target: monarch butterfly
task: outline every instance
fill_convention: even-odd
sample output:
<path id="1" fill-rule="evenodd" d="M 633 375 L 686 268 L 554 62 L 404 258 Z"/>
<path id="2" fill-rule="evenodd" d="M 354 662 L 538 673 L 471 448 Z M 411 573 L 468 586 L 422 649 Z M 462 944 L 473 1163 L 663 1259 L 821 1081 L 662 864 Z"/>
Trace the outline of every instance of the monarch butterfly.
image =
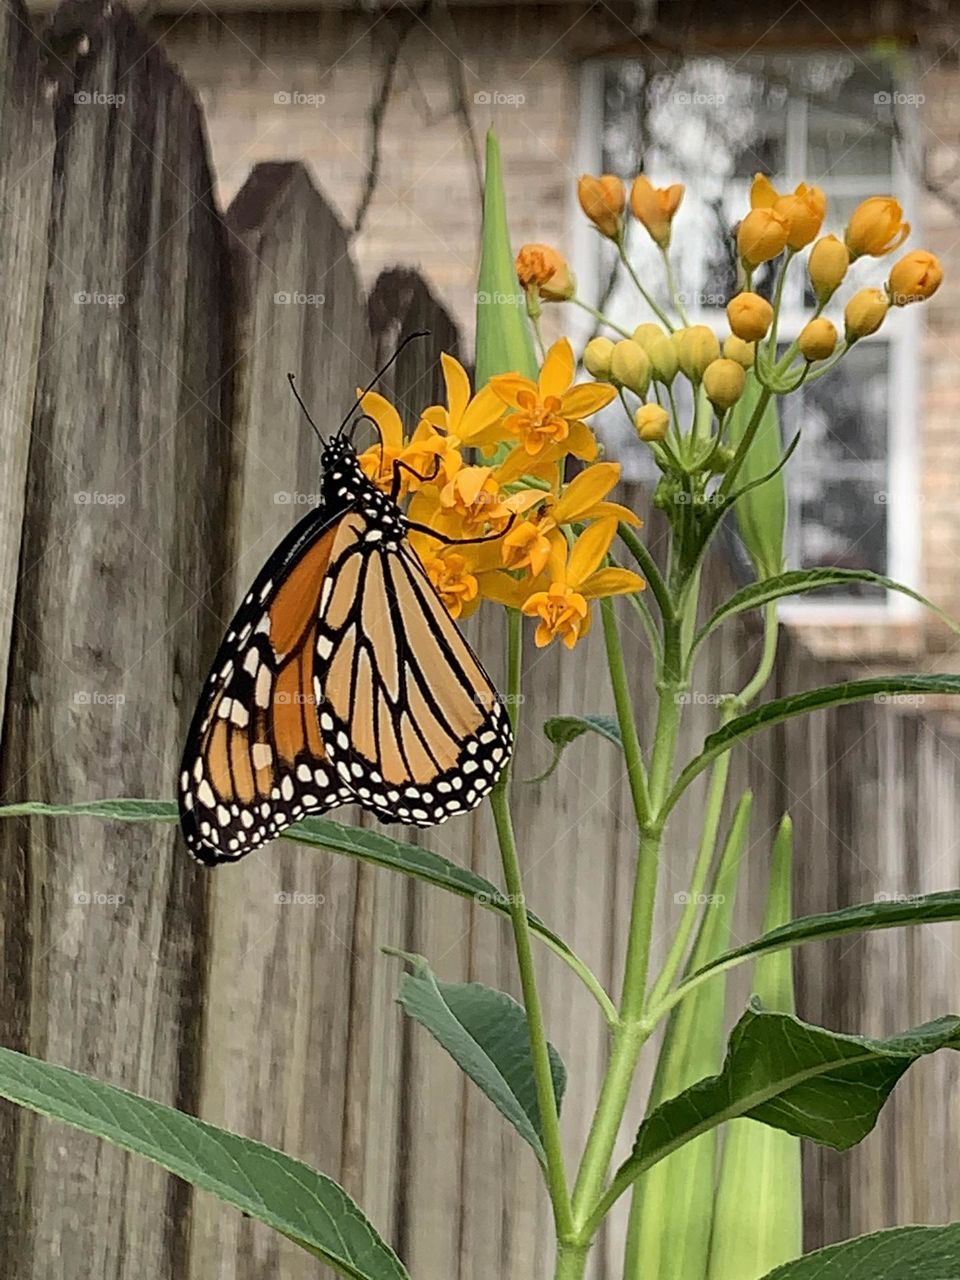
<path id="1" fill-rule="evenodd" d="M 320 504 L 296 525 L 269 558 L 239 608 L 220 647 L 191 723 L 179 774 L 180 824 L 190 853 L 206 865 L 239 859 L 302 818 L 353 801 L 383 820 L 430 827 L 476 807 L 495 784 L 509 758 L 513 742 L 509 719 L 489 677 L 450 617 L 405 536 L 411 525 L 398 506 L 399 462 L 389 496 L 364 475 L 347 429 L 350 413 L 322 450 Z M 291 387 L 316 432 L 291 376 Z"/>

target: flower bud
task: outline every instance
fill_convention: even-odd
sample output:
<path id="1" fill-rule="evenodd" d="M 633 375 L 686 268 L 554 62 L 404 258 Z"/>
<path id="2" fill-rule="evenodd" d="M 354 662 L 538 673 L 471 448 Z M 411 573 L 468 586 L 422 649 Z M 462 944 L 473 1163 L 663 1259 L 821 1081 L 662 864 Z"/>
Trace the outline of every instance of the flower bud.
<path id="1" fill-rule="evenodd" d="M 617 241 L 622 238 L 623 224 L 623 213 L 626 201 L 624 182 L 617 176 L 607 174 L 600 177 L 585 175 L 578 180 L 578 198 L 583 211 L 604 237 Z"/>
<path id="2" fill-rule="evenodd" d="M 711 456 L 709 467 L 710 473 L 716 475 L 723 475 L 729 467 L 735 455 L 735 451 L 732 447 L 724 445 L 720 445 L 716 447 Z"/>
<path id="3" fill-rule="evenodd" d="M 640 439 L 647 442 L 662 441 L 667 435 L 670 421 L 669 412 L 658 404 L 645 404 L 636 410 L 634 417 L 637 433 Z"/>
<path id="4" fill-rule="evenodd" d="M 547 301 L 563 301 L 572 297 L 575 291 L 575 281 L 566 261 L 556 250 L 545 244 L 531 243 L 522 246 L 516 258 L 516 272 L 520 285 L 528 292 L 534 292 Z"/>
<path id="5" fill-rule="evenodd" d="M 595 378 L 605 380 L 611 376 L 611 362 L 615 345 L 610 339 L 603 337 L 596 337 L 590 341 L 584 349 L 583 358 L 583 364 L 587 371 Z"/>
<path id="6" fill-rule="evenodd" d="M 650 376 L 650 362 L 646 353 L 641 346 L 632 339 L 617 342 L 614 346 L 611 358 L 611 376 L 613 381 L 641 396 L 645 395 L 649 386 Z"/>
<path id="7" fill-rule="evenodd" d="M 667 386 L 671 385 L 678 371 L 678 357 L 675 345 L 665 333 L 661 332 L 658 338 L 649 342 L 646 348 L 654 380 Z"/>
<path id="8" fill-rule="evenodd" d="M 654 241 L 664 250 L 669 246 L 673 219 L 683 198 L 685 187 L 681 184 L 674 184 L 667 188 L 656 188 L 641 174 L 634 181 L 631 191 L 630 202 L 633 215 L 646 229 Z"/>
<path id="9" fill-rule="evenodd" d="M 850 342 L 874 333 L 880 328 L 889 307 L 889 301 L 884 291 L 876 288 L 863 288 L 851 297 L 846 306 L 844 314 L 846 339 Z"/>
<path id="10" fill-rule="evenodd" d="M 695 325 L 677 332 L 674 337 L 679 366 L 687 378 L 694 382 L 699 382 L 709 364 L 720 357 L 720 346 L 716 335 L 710 327 L 703 325 Z"/>
<path id="11" fill-rule="evenodd" d="M 666 336 L 666 331 L 659 325 L 651 322 L 638 325 L 632 333 L 632 340 L 636 342 L 649 352 L 650 344 Z"/>
<path id="12" fill-rule="evenodd" d="M 774 207 L 776 211 L 785 217 L 788 223 L 787 246 L 795 250 L 802 249 L 814 240 L 821 228 L 826 211 L 826 197 L 820 188 L 800 183 L 793 194 L 784 195 L 778 199 Z"/>
<path id="13" fill-rule="evenodd" d="M 728 304 L 726 310 L 731 329 L 736 336 L 746 342 L 755 342 L 761 339 L 767 334 L 773 319 L 773 309 L 769 301 L 754 292 L 744 292 L 735 296 Z"/>
<path id="14" fill-rule="evenodd" d="M 705 393 L 718 412 L 723 412 L 737 402 L 743 393 L 745 386 L 746 373 L 742 365 L 729 358 L 717 358 L 709 364 L 703 374 L 703 385 Z"/>
<path id="15" fill-rule="evenodd" d="M 911 302 L 928 300 L 937 290 L 944 279 L 942 265 L 936 256 L 926 250 L 916 250 L 908 253 L 895 264 L 891 271 L 887 286 L 888 294 L 893 305 L 902 306 Z"/>
<path id="16" fill-rule="evenodd" d="M 734 360 L 746 370 L 753 366 L 755 357 L 755 344 L 744 340 L 734 335 L 729 335 L 725 340 L 723 346 L 723 357 Z"/>
<path id="17" fill-rule="evenodd" d="M 745 266 L 749 269 L 775 258 L 783 251 L 787 244 L 789 227 L 787 219 L 773 208 L 762 207 L 751 210 L 740 223 L 737 235 L 738 252 Z"/>
<path id="18" fill-rule="evenodd" d="M 854 211 L 846 228 L 845 241 L 852 259 L 865 255 L 880 257 L 898 248 L 910 233 L 910 224 L 903 222 L 903 212 L 900 203 L 892 197 L 875 196 L 864 200 Z"/>
<path id="19" fill-rule="evenodd" d="M 821 305 L 825 304 L 843 281 L 850 263 L 850 253 L 846 245 L 833 235 L 828 235 L 817 241 L 811 252 L 808 265 L 809 276 L 814 293 Z"/>
<path id="20" fill-rule="evenodd" d="M 801 332 L 798 338 L 799 350 L 807 361 L 825 360 L 833 354 L 837 343 L 838 335 L 835 325 L 825 317 L 817 317 L 810 321 Z"/>

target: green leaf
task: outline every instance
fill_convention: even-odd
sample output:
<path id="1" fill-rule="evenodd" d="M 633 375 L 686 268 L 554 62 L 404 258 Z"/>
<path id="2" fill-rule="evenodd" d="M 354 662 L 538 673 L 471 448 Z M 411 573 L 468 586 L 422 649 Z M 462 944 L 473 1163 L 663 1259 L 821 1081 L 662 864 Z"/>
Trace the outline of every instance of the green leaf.
<path id="1" fill-rule="evenodd" d="M 422 957 L 395 952 L 414 967 L 414 972 L 403 975 L 398 998 L 406 1013 L 426 1028 L 536 1152 L 541 1165 L 546 1166 L 541 1120 L 532 1063 L 527 1017 L 522 1006 L 509 995 L 478 983 L 465 984 L 440 982 Z M 554 1092 L 559 1110 L 566 1084 L 566 1071 L 557 1051 L 548 1045 Z"/>
<path id="2" fill-rule="evenodd" d="M 799 918 L 763 934 L 758 938 L 719 956 L 691 975 L 684 988 L 696 986 L 716 972 L 727 969 L 751 957 L 780 951 L 810 942 L 834 938 L 854 933 L 926 924 L 960 921 L 960 891 L 953 890 L 926 895 L 891 895 L 888 900 L 879 900 L 824 913 Z"/>
<path id="3" fill-rule="evenodd" d="M 786 495 L 784 474 L 781 469 L 765 483 L 748 490 L 736 503 L 734 512 L 739 534 L 760 578 L 768 578 L 781 572 L 783 561 L 783 543 L 786 519 Z M 783 458 L 776 402 L 773 396 L 765 409 L 760 425 L 737 476 L 737 487 L 748 487 L 776 470 Z M 750 422 L 763 391 L 752 369 L 748 372 L 744 394 L 730 411 L 727 426 L 729 443 L 736 449 Z"/>
<path id="4" fill-rule="evenodd" d="M 960 1222 L 944 1226 L 910 1226 L 886 1230 L 828 1246 L 770 1272 L 763 1280 L 956 1280 L 960 1273 Z"/>
<path id="5" fill-rule="evenodd" d="M 801 594 L 823 588 L 854 583 L 869 583 L 908 596 L 931 611 L 955 632 L 960 634 L 960 624 L 921 594 L 893 579 L 865 570 L 852 570 L 836 568 L 819 568 L 811 570 L 794 570 L 750 584 L 736 593 L 720 606 L 698 632 L 694 641 L 694 651 L 717 627 L 730 618 L 784 597 Z"/>
<path id="6" fill-rule="evenodd" d="M 709 1253 L 715 1191 L 716 1131 L 702 1134 L 643 1175 L 634 1184 L 624 1265 L 624 1280 L 642 1280 L 653 1275 L 659 1280 L 683 1280 L 704 1276 Z M 651 1110 L 708 1074 L 722 1067 L 726 982 L 709 982 L 690 1000 L 674 1008 L 665 1031 L 649 1105 Z M 703 912 L 691 960 L 698 967 L 728 945 L 743 850 L 747 840 L 752 799 L 749 792 L 742 797 L 731 824 Z"/>
<path id="7" fill-rule="evenodd" d="M 323 1174 L 273 1148 L 206 1123 L 174 1109 L 91 1078 L 0 1047 L 0 1097 L 105 1140 L 126 1151 L 143 1156 L 173 1174 L 276 1229 L 350 1280 L 409 1280 L 407 1270 L 342 1188 Z"/>
<path id="8" fill-rule="evenodd" d="M 960 694 L 960 676 L 937 674 L 928 675 L 910 674 L 899 676 L 886 676 L 818 688 L 761 704 L 754 709 L 732 720 L 705 740 L 702 752 L 685 766 L 663 806 L 662 817 L 670 812 L 690 783 L 720 755 L 740 742 L 767 728 L 812 711 L 874 699 L 881 702 L 893 695 L 915 700 L 915 705 L 920 705 L 925 695 Z"/>
<path id="9" fill-rule="evenodd" d="M 753 1119 L 741 1118 L 729 1122 L 724 1135 L 722 1157 L 715 1201 L 707 1280 L 759 1280 L 772 1268 L 802 1254 L 803 1209 L 800 1142 L 797 1137 Z M 790 920 L 792 913 L 792 824 L 788 815 L 783 817 L 773 847 L 764 929 L 769 932 Z M 753 977 L 753 991 L 766 1008 L 793 1014 L 795 1003 L 791 952 L 766 954 L 757 961 Z"/>
<path id="10" fill-rule="evenodd" d="M 494 375 L 515 371 L 535 379 L 537 372 L 537 363 L 521 289 L 516 276 L 514 255 L 510 241 L 499 147 L 496 134 L 492 130 L 487 133 L 481 252 L 477 298 L 476 355 L 476 386 L 482 386 Z"/>
<path id="11" fill-rule="evenodd" d="M 842 1035 L 801 1021 L 792 1015 L 763 1011 L 753 1002 L 733 1030 L 721 1074 L 701 1081 L 655 1109 L 641 1125 L 630 1157 L 619 1170 L 601 1206 L 606 1208 L 636 1177 L 697 1136 L 740 1116 L 746 1116 L 841 1151 L 862 1140 L 874 1126 L 884 1103 L 903 1073 L 919 1058 L 943 1048 L 960 1048 L 960 1017 L 944 1017 L 884 1040 Z"/>
<path id="12" fill-rule="evenodd" d="M 509 917 L 509 903 L 503 892 L 491 882 L 429 850 L 399 841 L 372 830 L 350 826 L 325 818 L 308 818 L 283 832 L 280 838 L 356 858 L 368 863 L 404 874 L 473 901 L 476 905 Z M 0 817 L 50 816 L 89 817 L 134 822 L 175 822 L 179 814 L 174 802 L 142 799 L 108 799 L 70 804 L 51 804 L 33 801 L 0 807 Z M 574 970 L 603 1009 L 608 1022 L 616 1021 L 616 1011 L 599 981 L 570 947 L 529 910 L 527 916 L 532 932 Z"/>
<path id="13" fill-rule="evenodd" d="M 543 733 L 554 747 L 554 757 L 546 771 L 540 775 L 525 781 L 529 783 L 541 783 L 551 776 L 557 768 L 565 748 L 586 732 L 595 732 L 622 749 L 622 740 L 617 719 L 608 716 L 592 715 L 583 716 L 568 715 L 550 718 L 543 723 Z"/>

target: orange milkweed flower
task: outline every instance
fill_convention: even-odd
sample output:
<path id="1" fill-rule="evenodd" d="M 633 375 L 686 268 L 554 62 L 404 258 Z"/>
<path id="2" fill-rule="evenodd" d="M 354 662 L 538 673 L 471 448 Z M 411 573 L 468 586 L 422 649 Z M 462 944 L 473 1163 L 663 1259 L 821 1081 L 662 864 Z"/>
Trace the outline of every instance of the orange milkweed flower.
<path id="1" fill-rule="evenodd" d="M 534 515 L 506 533 L 502 542 L 504 567 L 515 570 L 526 568 L 536 577 L 546 566 L 550 551 L 549 534 L 563 525 L 613 518 L 637 527 L 643 524 L 637 515 L 622 504 L 606 501 L 606 497 L 619 481 L 621 472 L 620 463 L 602 462 L 581 471 L 557 498 L 547 494 L 543 505 Z"/>
<path id="2" fill-rule="evenodd" d="M 558 251 L 545 244 L 531 243 L 522 246 L 517 255 L 515 266 L 518 281 L 528 294 L 534 293 L 546 301 L 566 301 L 575 293 L 575 280 L 566 261 Z"/>
<path id="3" fill-rule="evenodd" d="M 517 373 L 494 376 L 489 384 L 503 402 L 515 411 L 504 419 L 503 432 L 517 437 L 529 457 L 534 458 L 549 446 L 564 444 L 576 427 L 582 427 L 583 419 L 592 415 L 611 402 L 616 395 L 615 388 L 605 383 L 574 384 L 575 360 L 569 340 L 563 338 L 554 343 L 547 353 L 537 383 Z"/>
<path id="4" fill-rule="evenodd" d="M 439 405 L 429 407 L 421 414 L 421 420 L 447 435 L 455 445 L 485 448 L 497 445 L 503 439 L 502 420 L 506 412 L 506 406 L 488 384 L 472 396 L 469 377 L 462 365 L 453 357 L 446 353 L 441 353 L 441 363 L 447 396 L 447 407 Z"/>
<path id="5" fill-rule="evenodd" d="M 523 614 L 539 619 L 534 641 L 539 648 L 558 638 L 571 650 L 588 631 L 590 624 L 589 600 L 637 591 L 645 586 L 644 580 L 631 571 L 617 568 L 599 568 L 616 533 L 617 520 L 612 517 L 592 524 L 576 541 L 571 551 L 562 533 L 554 533 L 551 539 L 551 549 L 544 576 L 548 584 L 545 589 L 531 593 L 522 605 Z"/>
<path id="6" fill-rule="evenodd" d="M 599 177 L 584 175 L 579 178 L 577 192 L 580 205 L 587 218 L 591 220 L 602 235 L 616 241 L 622 237 L 623 225 L 623 213 L 626 201 L 626 194 L 623 181 L 615 175 L 606 174 Z"/>
<path id="7" fill-rule="evenodd" d="M 685 194 L 685 187 L 681 184 L 673 184 L 666 188 L 655 188 L 645 176 L 639 174 L 633 182 L 630 198 L 631 209 L 635 218 L 644 226 L 657 245 L 663 249 L 669 247 L 673 219 Z"/>
<path id="8" fill-rule="evenodd" d="M 795 250 L 802 249 L 812 242 L 819 233 L 826 213 L 827 201 L 824 192 L 818 187 L 801 182 L 796 187 L 794 192 L 780 195 L 765 175 L 757 174 L 752 183 L 750 195 L 751 209 L 772 208 L 787 220 L 787 246 Z"/>
<path id="9" fill-rule="evenodd" d="M 853 212 L 845 232 L 845 242 L 852 260 L 865 255 L 881 257 L 899 247 L 910 233 L 910 224 L 903 221 L 903 211 L 899 202 L 892 197 L 875 196 L 862 201 Z"/>

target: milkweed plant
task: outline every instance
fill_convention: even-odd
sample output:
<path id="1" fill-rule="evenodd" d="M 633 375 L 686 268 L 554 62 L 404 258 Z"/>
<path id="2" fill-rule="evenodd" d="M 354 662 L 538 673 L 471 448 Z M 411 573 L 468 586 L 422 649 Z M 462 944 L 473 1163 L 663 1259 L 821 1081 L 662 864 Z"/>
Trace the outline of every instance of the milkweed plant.
<path id="1" fill-rule="evenodd" d="M 960 891 L 846 907 L 796 919 L 791 904 L 791 823 L 786 813 L 772 842 L 767 908 L 753 942 L 730 948 L 730 918 L 750 819 L 751 795 L 727 796 L 731 754 L 741 743 L 790 718 L 891 693 L 960 693 L 960 677 L 899 674 L 765 698 L 778 650 L 778 600 L 863 581 L 911 596 L 957 627 L 913 590 L 874 573 L 844 568 L 788 569 L 784 563 L 785 469 L 799 440 L 780 439 L 778 403 L 801 387 L 827 377 L 859 341 L 881 328 L 890 310 L 930 299 L 943 279 L 938 258 L 922 249 L 898 254 L 911 231 L 895 198 L 878 194 L 862 202 L 844 227 L 833 226 L 824 192 L 806 182 L 784 193 L 758 174 L 734 237 L 740 277 L 722 331 L 687 321 L 671 265 L 671 227 L 683 214 L 683 186 L 656 189 L 646 177 L 584 176 L 577 186 L 582 212 L 613 248 L 636 292 L 636 327 L 623 328 L 579 297 L 569 265 L 552 245 L 510 247 L 498 150 L 488 138 L 475 381 L 452 355 L 441 356 L 446 398 L 410 423 L 376 390 L 361 398 L 381 437 L 359 460 L 368 476 L 389 491 L 396 473 L 424 570 L 453 618 L 466 619 L 480 607 L 504 610 L 507 653 L 503 697 L 512 718 L 537 713 L 522 698 L 523 646 L 563 645 L 572 667 L 591 627 L 601 631 L 615 718 L 556 716 L 544 726 L 557 755 L 582 733 L 600 733 L 620 753 L 632 803 L 637 848 L 628 943 L 619 984 L 608 992 L 582 959 L 529 908 L 523 880 L 526 851 L 514 841 L 509 767 L 490 796 L 503 869 L 501 885 L 384 834 L 316 818 L 299 823 L 286 837 L 366 860 L 466 896 L 511 919 L 523 1001 L 481 985 L 442 982 L 423 957 L 406 956 L 399 997 L 529 1145 L 552 1208 L 554 1239 L 542 1243 L 554 1280 L 581 1280 L 603 1222 L 622 1201 L 629 1204 L 623 1280 L 752 1280 L 852 1274 L 862 1264 L 876 1280 L 901 1276 L 906 1257 L 936 1276 L 960 1274 L 960 1226 L 896 1228 L 802 1256 L 800 1141 L 847 1149 L 867 1136 L 898 1079 L 920 1056 L 960 1046 L 960 1019 L 949 1015 L 882 1040 L 805 1024 L 794 1013 L 791 950 L 802 944 L 863 931 L 960 919 Z M 0 1050 L 0 1095 L 135 1151 L 267 1223 L 352 1280 L 405 1280 L 406 1267 L 337 1184 L 297 1160 L 167 1107 L 9 1050 Z M 560 1133 L 566 1071 L 549 1037 L 537 980 L 548 948 L 596 1000 L 607 1026 L 606 1067 L 590 1125 L 574 1160 Z M 763 615 L 763 643 L 754 676 L 718 699 L 715 727 L 691 759 L 677 760 L 693 664 L 720 626 L 750 610 Z M 670 531 L 666 557 L 652 557 L 638 514 L 614 498 L 621 472 L 597 436 L 599 413 L 622 414 L 660 473 L 653 501 Z M 679 919 L 661 957 L 651 944 L 663 859 L 671 854 L 670 817 L 701 773 L 707 775 L 702 827 Z M 698 600 L 703 560 L 723 523 L 733 524 L 753 566 L 753 579 L 708 613 Z M 24 803 L 4 813 L 67 812 L 144 821 L 172 821 L 173 804 L 118 799 L 68 806 Z M 567 338 L 544 344 L 543 310 L 565 305 L 592 313 L 597 333 L 579 353 Z M 805 274 L 812 312 L 793 342 L 778 339 L 781 297 L 789 273 Z M 657 1045 L 653 1085 L 628 1156 L 615 1163 L 637 1069 Z M 627 231 L 633 221 L 658 247 L 669 307 L 630 262 Z M 723 1044 L 727 972 L 751 964 L 753 997 Z M 652 659 L 649 672 L 629 673 L 620 640 L 625 621 L 642 623 Z M 850 265 L 863 258 L 876 267 L 876 284 L 845 290 Z M 641 701 L 656 702 L 655 728 L 644 739 L 634 711 Z"/>

